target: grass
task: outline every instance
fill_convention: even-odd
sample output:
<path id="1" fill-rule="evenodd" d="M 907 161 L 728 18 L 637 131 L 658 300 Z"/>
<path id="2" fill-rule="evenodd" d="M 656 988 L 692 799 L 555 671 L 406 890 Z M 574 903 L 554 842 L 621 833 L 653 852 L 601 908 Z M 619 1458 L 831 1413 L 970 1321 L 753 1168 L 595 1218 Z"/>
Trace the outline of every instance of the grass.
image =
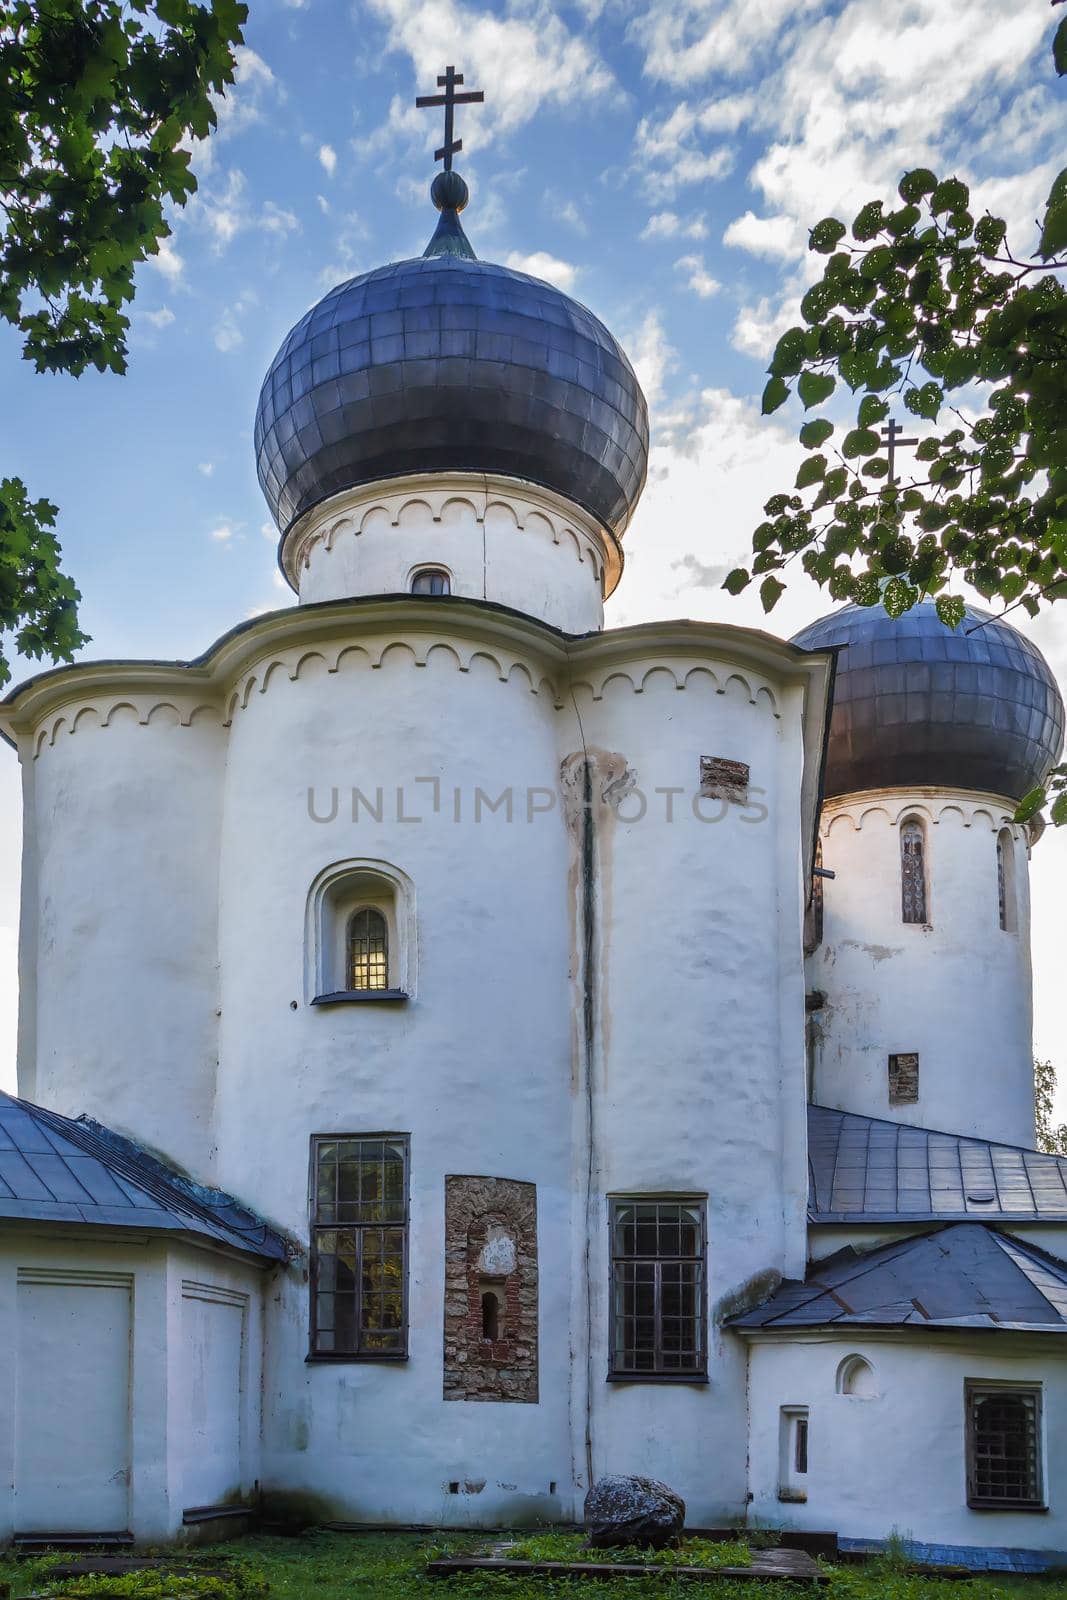
<path id="1" fill-rule="evenodd" d="M 718 1566 L 747 1567 L 752 1563 L 748 1544 L 741 1540 L 717 1542 L 699 1538 L 687 1538 L 682 1546 L 654 1550 L 633 1546 L 610 1549 L 590 1549 L 581 1533 L 545 1532 L 520 1538 L 499 1553 L 509 1559 L 542 1562 L 568 1562 L 631 1563 L 668 1567 L 677 1566 L 714 1568 Z"/>
<path id="2" fill-rule="evenodd" d="M 313 1532 L 297 1538 L 258 1536 L 217 1547 L 172 1552 L 178 1564 L 238 1568 L 248 1595 L 256 1590 L 247 1586 L 260 1576 L 268 1583 L 271 1600 L 653 1600 L 801 1600 L 806 1590 L 787 1585 L 716 1581 L 711 1569 L 706 1583 L 672 1582 L 669 1576 L 590 1583 L 578 1579 L 548 1580 L 476 1574 L 447 1581 L 426 1579 L 423 1568 L 429 1555 L 473 1554 L 502 1541 L 503 1535 L 350 1535 Z M 829 1587 L 811 1593 L 829 1600 L 1023 1600 L 1067 1600 L 1067 1584 L 1062 1579 L 1045 1581 L 978 1577 L 968 1581 L 914 1576 L 892 1560 L 860 1568 L 832 1567 Z M 35 1592 L 64 1593 L 62 1585 L 41 1589 L 48 1563 L 18 1562 L 0 1555 L 0 1584 L 10 1581 L 12 1600 L 21 1600 Z M 153 1600 L 153 1589 L 110 1578 L 107 1593 L 138 1600 Z M 578 1536 L 546 1533 L 519 1536 L 527 1546 Z M 200 1591 L 205 1600 L 232 1600 L 205 1586 Z M 172 1585 L 161 1591 L 157 1583 L 154 1595 L 178 1593 Z M 234 1600 L 245 1600 L 235 1588 Z"/>

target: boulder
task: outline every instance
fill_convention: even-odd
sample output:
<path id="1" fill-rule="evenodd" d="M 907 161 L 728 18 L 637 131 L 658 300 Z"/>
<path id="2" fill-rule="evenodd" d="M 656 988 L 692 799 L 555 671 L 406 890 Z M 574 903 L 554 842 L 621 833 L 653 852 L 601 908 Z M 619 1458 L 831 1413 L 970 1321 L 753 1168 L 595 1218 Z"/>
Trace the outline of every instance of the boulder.
<path id="1" fill-rule="evenodd" d="M 589 1545 L 599 1547 L 634 1545 L 660 1547 L 672 1543 L 682 1532 L 685 1516 L 685 1502 L 664 1483 L 642 1476 L 609 1475 L 598 1480 L 590 1489 L 584 1502 L 584 1524 Z"/>

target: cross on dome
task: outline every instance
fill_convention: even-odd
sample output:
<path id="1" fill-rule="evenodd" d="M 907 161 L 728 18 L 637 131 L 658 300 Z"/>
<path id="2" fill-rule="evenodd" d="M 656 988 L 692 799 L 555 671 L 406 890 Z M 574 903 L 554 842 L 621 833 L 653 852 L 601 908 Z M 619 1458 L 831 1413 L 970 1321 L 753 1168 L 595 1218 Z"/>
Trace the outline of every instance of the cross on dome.
<path id="1" fill-rule="evenodd" d="M 452 156 L 462 150 L 462 140 L 454 139 L 454 109 L 457 104 L 484 103 L 484 91 L 469 91 L 456 94 L 456 88 L 464 83 L 464 76 L 455 72 L 454 66 L 448 65 L 444 75 L 437 76 L 437 85 L 446 91 L 442 94 L 416 97 L 415 108 L 445 107 L 445 129 L 443 146 L 435 151 L 434 160 L 444 160 L 444 172 L 452 172 Z"/>

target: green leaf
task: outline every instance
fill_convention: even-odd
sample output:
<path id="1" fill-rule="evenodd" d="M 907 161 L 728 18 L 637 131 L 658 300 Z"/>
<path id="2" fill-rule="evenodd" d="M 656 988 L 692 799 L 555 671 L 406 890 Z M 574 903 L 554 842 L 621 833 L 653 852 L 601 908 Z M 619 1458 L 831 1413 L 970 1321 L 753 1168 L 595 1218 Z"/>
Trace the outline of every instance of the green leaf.
<path id="1" fill-rule="evenodd" d="M 1053 57 L 1056 73 L 1061 76 L 1067 75 L 1067 18 L 1063 18 L 1058 26 L 1053 41 Z"/>
<path id="2" fill-rule="evenodd" d="M 893 577 L 886 585 L 882 594 L 883 605 L 890 618 L 898 618 L 913 606 L 918 599 L 918 591 L 901 577 Z"/>
<path id="3" fill-rule="evenodd" d="M 723 583 L 722 587 L 733 596 L 741 593 L 751 580 L 749 573 L 743 567 L 732 570 L 727 576 Z"/>
<path id="4" fill-rule="evenodd" d="M 830 398 L 836 386 L 836 381 L 832 374 L 825 374 L 807 371 L 800 375 L 797 387 L 799 396 L 806 410 Z"/>
<path id="5" fill-rule="evenodd" d="M 784 377 L 793 376 L 800 372 L 807 354 L 807 335 L 805 330 L 800 328 L 791 328 L 782 335 L 777 344 L 769 369 L 772 374 Z"/>
<path id="6" fill-rule="evenodd" d="M 882 201 L 874 200 L 863 206 L 853 222 L 853 235 L 859 241 L 864 242 L 876 236 L 881 228 L 883 219 L 882 212 Z"/>
<path id="7" fill-rule="evenodd" d="M 938 180 L 933 172 L 924 168 L 917 168 L 906 173 L 897 188 L 901 198 L 909 203 L 918 201 L 925 195 L 936 189 Z"/>
<path id="8" fill-rule="evenodd" d="M 957 178 L 953 177 L 938 183 L 930 197 L 930 207 L 935 215 L 947 212 L 965 211 L 969 203 L 969 190 L 967 185 Z"/>
<path id="9" fill-rule="evenodd" d="M 889 404 L 876 395 L 871 394 L 863 397 L 859 406 L 857 420 L 860 428 L 869 428 L 885 419 L 889 411 Z"/>
<path id="10" fill-rule="evenodd" d="M 1067 793 L 1061 793 L 1056 798 L 1051 806 L 1050 815 L 1052 823 L 1056 826 L 1062 826 L 1067 825 Z"/>
<path id="11" fill-rule="evenodd" d="M 965 603 L 962 598 L 950 595 L 940 595 L 936 601 L 936 611 L 939 618 L 944 625 L 953 630 L 959 627 L 963 620 L 965 613 Z"/>
<path id="12" fill-rule="evenodd" d="M 823 480 L 826 471 L 827 461 L 824 455 L 819 454 L 807 458 L 801 465 L 795 481 L 795 487 L 799 490 L 810 486 Z"/>
<path id="13" fill-rule="evenodd" d="M 842 444 L 842 454 L 847 458 L 865 457 L 877 453 L 880 447 L 880 441 L 878 436 L 873 430 L 862 428 L 857 428 L 847 433 Z"/>
<path id="14" fill-rule="evenodd" d="M 762 415 L 769 415 L 778 409 L 788 399 L 790 391 L 788 386 L 780 376 L 772 376 L 764 388 L 761 405 Z"/>
<path id="15" fill-rule="evenodd" d="M 1012 820 L 1017 823 L 1026 823 L 1036 816 L 1046 802 L 1046 791 L 1044 787 L 1038 787 L 1028 792 L 1020 802 Z"/>
<path id="16" fill-rule="evenodd" d="M 1056 204 L 1050 205 L 1045 216 L 1038 253 L 1042 260 L 1048 260 L 1059 254 L 1067 245 L 1067 201 L 1061 201 Z"/>
<path id="17" fill-rule="evenodd" d="M 769 613 L 773 609 L 781 595 L 785 590 L 785 585 L 779 580 L 772 576 L 767 576 L 760 587 L 760 597 L 765 613 Z"/>
<path id="18" fill-rule="evenodd" d="M 830 256 L 847 231 L 845 225 L 833 217 L 827 217 L 815 225 L 809 235 L 809 250 Z"/>
<path id="19" fill-rule="evenodd" d="M 834 431 L 834 424 L 825 418 L 818 418 L 804 423 L 799 432 L 800 443 L 807 449 L 819 448 L 831 437 Z"/>

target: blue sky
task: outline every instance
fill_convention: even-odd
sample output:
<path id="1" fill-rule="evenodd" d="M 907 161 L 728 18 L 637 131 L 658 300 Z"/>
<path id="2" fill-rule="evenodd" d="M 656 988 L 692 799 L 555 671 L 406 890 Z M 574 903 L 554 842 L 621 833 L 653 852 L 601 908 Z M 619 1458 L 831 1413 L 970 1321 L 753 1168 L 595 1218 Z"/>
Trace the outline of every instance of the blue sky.
<path id="1" fill-rule="evenodd" d="M 236 84 L 221 105 L 218 132 L 193 155 L 201 186 L 157 261 L 140 270 L 128 376 L 37 377 L 8 329 L 0 334 L 1 466 L 58 503 L 66 565 L 82 586 L 90 655 L 192 656 L 241 618 L 290 601 L 276 574 L 273 535 L 255 478 L 250 434 L 260 380 L 289 326 L 335 281 L 422 250 L 436 220 L 427 198 L 441 116 L 412 106 L 450 60 L 487 101 L 459 113 L 464 152 L 456 161 L 473 189 L 465 223 L 477 253 L 549 277 L 594 309 L 625 343 L 649 393 L 655 434 L 649 490 L 627 537 L 628 566 L 608 622 L 679 614 L 761 624 L 757 603 L 721 594 L 721 576 L 743 556 L 764 498 L 791 482 L 798 458 L 793 417 L 761 422 L 757 404 L 768 354 L 813 269 L 804 247 L 807 227 L 830 211 L 851 215 L 866 198 L 891 192 L 902 170 L 920 163 L 979 182 L 980 202 L 1009 217 L 1021 248 L 1032 242 L 1034 217 L 1067 148 L 1067 98 L 1053 75 L 1048 44 L 1056 16 L 1039 0 L 593 0 L 466 4 L 459 0 L 253 0 Z M 1056 976 L 1056 940 L 1067 895 L 1067 838 L 1044 840 L 1035 860 L 1039 1048 L 1056 1057 L 1067 1017 Z M 18 767 L 0 751 L 0 1084 L 12 1081 Z M 830 607 L 817 589 L 799 583 L 772 617 L 774 630 L 788 633 Z M 1029 628 L 1067 681 L 1067 602 Z"/>

